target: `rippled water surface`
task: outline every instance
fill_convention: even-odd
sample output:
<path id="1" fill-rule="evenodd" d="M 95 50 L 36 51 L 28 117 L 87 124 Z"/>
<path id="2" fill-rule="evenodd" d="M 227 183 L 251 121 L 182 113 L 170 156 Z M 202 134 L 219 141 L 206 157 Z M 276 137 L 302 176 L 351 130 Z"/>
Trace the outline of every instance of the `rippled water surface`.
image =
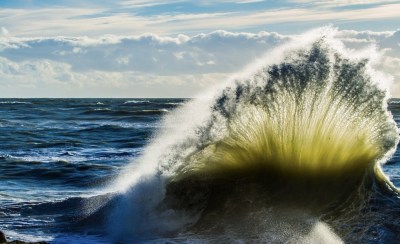
<path id="1" fill-rule="evenodd" d="M 185 101 L 181 99 L 0 99 L 0 229 L 5 231 L 9 236 L 20 236 L 27 235 L 25 239 L 35 240 L 34 236 L 47 236 L 50 226 L 57 224 L 57 216 L 64 214 L 56 212 L 58 207 L 54 206 L 54 214 L 43 216 L 32 207 L 40 203 L 49 203 L 63 201 L 67 199 L 85 197 L 94 195 L 116 175 L 120 168 L 139 155 L 150 137 L 159 127 L 159 120 L 163 115 Z"/>

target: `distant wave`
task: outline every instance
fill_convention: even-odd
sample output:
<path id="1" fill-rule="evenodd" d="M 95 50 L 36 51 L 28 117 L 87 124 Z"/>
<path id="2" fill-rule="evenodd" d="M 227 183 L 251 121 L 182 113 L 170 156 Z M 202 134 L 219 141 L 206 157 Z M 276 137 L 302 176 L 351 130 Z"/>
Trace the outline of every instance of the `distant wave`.
<path id="1" fill-rule="evenodd" d="M 151 109 L 131 110 L 122 110 L 102 109 L 91 109 L 93 110 L 89 110 L 79 113 L 82 115 L 89 115 L 102 114 L 113 116 L 119 116 L 148 115 L 155 115 L 163 113 L 168 112 L 168 109 Z"/>
<path id="2" fill-rule="evenodd" d="M 393 101 L 389 101 L 389 104 L 400 104 L 400 101 L 396 100 L 391 100 Z"/>
<path id="3" fill-rule="evenodd" d="M 182 105 L 186 103 L 182 102 L 167 102 L 169 103 L 165 103 L 163 104 L 176 105 Z"/>
<path id="4" fill-rule="evenodd" d="M 32 104 L 31 102 L 17 101 L 0 101 L 0 104 Z"/>
<path id="5" fill-rule="evenodd" d="M 124 122 L 106 121 L 95 121 L 93 122 L 77 122 L 77 126 L 82 129 L 87 128 L 96 128 L 100 127 L 109 126 L 124 128 L 155 128 L 155 126 L 147 123 L 141 123 L 137 122 L 133 123 Z"/>
<path id="6" fill-rule="evenodd" d="M 124 104 L 131 104 L 146 103 L 152 103 L 148 100 L 128 100 L 130 101 L 125 101 Z"/>
<path id="7" fill-rule="evenodd" d="M 155 113 L 160 112 L 167 112 L 170 110 L 166 109 L 143 109 L 145 110 L 135 111 L 136 112 L 152 113 L 157 112 Z"/>
<path id="8" fill-rule="evenodd" d="M 93 110 L 97 111 L 111 111 L 111 109 L 109 108 L 97 108 Z"/>

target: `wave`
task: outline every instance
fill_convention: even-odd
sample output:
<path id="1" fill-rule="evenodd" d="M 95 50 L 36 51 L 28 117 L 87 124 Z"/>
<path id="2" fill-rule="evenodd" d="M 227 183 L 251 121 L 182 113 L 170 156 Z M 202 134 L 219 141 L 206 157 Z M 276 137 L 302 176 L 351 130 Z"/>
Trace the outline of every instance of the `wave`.
<path id="1" fill-rule="evenodd" d="M 132 100 L 126 101 L 122 104 L 137 104 L 148 103 L 152 103 L 148 100 L 138 99 L 140 100 Z"/>
<path id="2" fill-rule="evenodd" d="M 10 240 L 16 240 L 28 242 L 36 242 L 38 243 L 47 241 L 51 241 L 52 239 L 47 236 L 38 234 L 39 235 L 33 235 L 23 234 L 12 231 L 6 230 L 4 232 L 8 239 L 10 239 L 7 241 L 14 242 Z"/>
<path id="3" fill-rule="evenodd" d="M 182 105 L 186 103 L 183 102 L 168 102 L 163 104 L 174 105 Z"/>
<path id="4" fill-rule="evenodd" d="M 159 115 L 167 112 L 170 110 L 164 109 L 151 109 L 131 110 L 121 110 L 101 109 L 94 109 L 92 110 L 87 110 L 83 112 L 80 113 L 80 115 L 101 115 L 120 116 L 127 116 L 146 115 Z"/>
<path id="5" fill-rule="evenodd" d="M 98 122 L 94 121 L 88 122 L 84 121 L 86 122 L 77 122 L 77 126 L 78 126 L 83 129 L 96 129 L 104 127 L 124 128 L 133 128 L 137 129 L 150 128 L 154 128 L 158 126 L 147 123 L 141 122 L 126 122 L 106 121 L 102 121 Z"/>
<path id="6" fill-rule="evenodd" d="M 367 55 L 363 57 L 344 49 L 340 43 L 332 38 L 333 29 L 327 28 L 306 34 L 294 43 L 289 44 L 269 53 L 249 70 L 217 87 L 209 93 L 171 112 L 164 120 L 165 129 L 150 143 L 139 161 L 129 166 L 108 190 L 116 193 L 112 209 L 107 218 L 107 228 L 114 238 L 118 240 L 196 240 L 212 242 L 228 242 L 234 240 L 262 242 L 309 242 L 315 241 L 339 243 L 346 241 L 371 241 L 380 225 L 375 225 L 387 217 L 393 223 L 400 225 L 388 212 L 373 213 L 370 209 L 390 205 L 398 191 L 383 173 L 380 167 L 393 153 L 399 140 L 399 134 L 396 125 L 387 109 L 387 94 L 380 87 L 382 77 L 373 69 Z M 369 201 L 377 198 L 381 201 Z"/>
<path id="7" fill-rule="evenodd" d="M 33 104 L 30 102 L 16 101 L 0 101 L 0 104 Z"/>
<path id="8" fill-rule="evenodd" d="M 109 108 L 98 108 L 94 109 L 94 111 L 111 111 L 111 109 Z"/>
<path id="9" fill-rule="evenodd" d="M 63 150 L 58 148 L 51 150 L 39 150 L 35 152 L 19 152 L 11 154 L 0 154 L 0 159 L 15 165 L 15 167 L 22 166 L 25 170 L 27 165 L 31 164 L 50 163 L 59 163 L 65 165 L 71 163 L 79 167 L 78 162 L 111 159 L 125 159 L 129 157 L 138 152 L 138 149 L 132 149 L 120 148 L 118 151 L 113 148 L 90 149 L 75 151 L 72 152 Z M 89 164 L 87 165 L 91 167 L 93 165 Z M 106 167 L 112 167 L 110 164 Z M 24 167 L 23 163 L 27 163 Z M 48 148 L 45 145 L 44 148 Z"/>

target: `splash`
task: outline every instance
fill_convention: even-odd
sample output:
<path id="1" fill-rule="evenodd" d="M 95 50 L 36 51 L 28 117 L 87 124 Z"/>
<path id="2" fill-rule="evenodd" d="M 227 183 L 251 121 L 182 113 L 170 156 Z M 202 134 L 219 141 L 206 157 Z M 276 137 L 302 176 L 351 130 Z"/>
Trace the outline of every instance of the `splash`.
<path id="1" fill-rule="evenodd" d="M 399 139 L 397 126 L 387 108 L 387 95 L 380 85 L 385 82 L 380 74 L 373 70 L 369 56 L 357 56 L 334 39 L 330 27 L 307 34 L 298 40 L 268 54 L 248 71 L 226 82 L 212 90 L 203 97 L 190 102 L 165 117 L 164 124 L 168 129 L 160 132 L 146 150 L 140 162 L 125 171 L 115 185 L 119 193 L 119 199 L 109 220 L 113 233 L 119 236 L 130 235 L 137 238 L 171 235 L 179 233 L 212 233 L 219 235 L 228 232 L 243 236 L 242 223 L 248 221 L 249 225 L 258 227 L 248 233 L 250 239 L 256 236 L 257 240 L 284 241 L 295 240 L 301 231 L 306 239 L 331 229 L 319 220 L 324 216 L 337 216 L 339 206 L 361 204 L 377 183 L 388 191 L 396 193 L 396 189 L 381 171 L 381 165 L 394 151 Z M 286 210 L 274 210 L 287 217 L 289 209 L 301 209 L 300 214 L 288 214 L 292 216 L 303 216 L 304 211 L 312 217 L 305 217 L 293 224 L 270 212 L 274 206 L 286 206 Z M 276 229 L 272 223 L 286 223 L 292 231 L 289 238 L 275 233 L 265 237 L 269 229 Z M 306 230 L 297 231 L 296 226 L 302 226 L 311 222 Z M 334 205 L 335 212 L 326 213 Z M 335 240 L 340 241 L 335 233 L 331 233 Z M 225 230 L 214 233 L 214 229 Z"/>
<path id="2" fill-rule="evenodd" d="M 386 108 L 385 92 L 379 89 L 367 71 L 368 60 L 351 60 L 342 56 L 322 38 L 311 45 L 311 48 L 298 50 L 285 58 L 283 63 L 263 68 L 248 79 L 236 81 L 232 86 L 226 88 L 217 98 L 211 113 L 211 119 L 207 125 L 199 129 L 200 138 L 205 138 L 192 153 L 172 163 L 180 165 L 175 169 L 173 177 L 179 179 L 197 174 L 210 175 L 235 171 L 240 172 L 251 170 L 278 171 L 285 174 L 319 176 L 359 172 L 369 169 L 379 170 L 379 162 L 383 160 L 393 151 L 398 141 L 397 128 Z M 218 129 L 222 133 L 216 138 L 206 133 Z"/>

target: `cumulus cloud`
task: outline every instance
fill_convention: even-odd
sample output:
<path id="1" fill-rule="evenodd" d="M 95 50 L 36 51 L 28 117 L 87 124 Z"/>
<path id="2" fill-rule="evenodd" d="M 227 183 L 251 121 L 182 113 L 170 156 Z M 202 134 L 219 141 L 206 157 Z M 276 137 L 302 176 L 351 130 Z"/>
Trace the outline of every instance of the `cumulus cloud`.
<path id="1" fill-rule="evenodd" d="M 136 36 L 120 36 L 108 35 L 97 38 L 81 37 L 62 37 L 44 38 L 0 37 L 0 88 L 3 96 L 16 96 L 29 97 L 33 96 L 56 97 L 191 97 L 204 88 L 222 81 L 256 59 L 263 56 L 265 52 L 296 37 L 267 32 L 249 33 L 236 33 L 224 31 L 218 31 L 194 36 L 180 35 L 172 37 L 147 34 Z M 384 55 L 378 68 L 394 76 L 394 84 L 390 92 L 395 96 L 400 96 L 400 74 L 398 70 L 400 63 L 400 32 L 338 31 L 336 37 L 342 40 L 348 48 L 361 49 L 371 45 L 376 46 Z"/>
<path id="2" fill-rule="evenodd" d="M 380 62 L 376 64 L 376 69 L 383 71 L 389 75 L 393 76 L 393 84 L 390 91 L 393 96 L 400 97 L 400 74 L 399 70 L 400 60 L 400 30 L 393 32 L 389 32 L 357 31 L 349 30 L 344 31 L 337 32 L 337 37 L 343 41 L 345 45 L 349 48 L 356 49 L 363 49 L 369 46 L 375 46 L 379 51 L 383 53 Z"/>
<path id="3" fill-rule="evenodd" d="M 0 89 L 2 93 L 2 97 L 189 97 L 197 92 L 201 89 L 217 81 L 222 81 L 228 78 L 229 74 L 223 73 L 212 73 L 192 75 L 179 74 L 172 76 L 157 75 L 149 73 L 143 73 L 131 71 L 127 72 L 107 72 L 98 70 L 94 70 L 89 72 L 77 72 L 72 70 L 69 64 L 45 60 L 32 60 L 20 62 L 14 62 L 5 58 L 0 58 Z"/>
<path id="4" fill-rule="evenodd" d="M 86 96 L 155 97 L 159 96 L 178 97 L 192 96 L 204 87 L 226 79 L 230 74 L 237 71 L 252 60 L 260 56 L 267 50 L 289 39 L 290 38 L 274 33 L 260 32 L 255 34 L 249 33 L 234 33 L 223 31 L 217 31 L 212 33 L 193 36 L 179 35 L 175 37 L 163 37 L 152 34 L 148 34 L 137 36 L 115 36 L 109 35 L 98 38 L 78 37 L 28 38 L 0 38 L 0 84 L 4 95 L 18 96 Z"/>
<path id="5" fill-rule="evenodd" d="M 290 38 L 274 33 L 260 32 L 255 34 L 245 33 L 234 33 L 223 31 L 217 31 L 207 34 L 203 34 L 190 37 L 181 34 L 176 37 L 162 37 L 152 34 L 148 34 L 137 36 L 106 36 L 96 39 L 83 37 L 79 38 L 69 38 L 65 37 L 53 38 L 16 38 L 4 40 L 0 45 L 1 56 L 16 62 L 23 61 L 27 59 L 45 59 L 69 64 L 74 71 L 84 72 L 94 70 L 117 72 L 133 71 L 163 75 L 190 74 L 196 74 L 222 72 L 233 72 L 247 63 L 251 60 L 260 56 L 267 50 L 289 39 Z"/>
<path id="6" fill-rule="evenodd" d="M 1 27 L 0 30 L 1 35 L 5 36 L 9 35 L 9 31 L 4 27 Z"/>

